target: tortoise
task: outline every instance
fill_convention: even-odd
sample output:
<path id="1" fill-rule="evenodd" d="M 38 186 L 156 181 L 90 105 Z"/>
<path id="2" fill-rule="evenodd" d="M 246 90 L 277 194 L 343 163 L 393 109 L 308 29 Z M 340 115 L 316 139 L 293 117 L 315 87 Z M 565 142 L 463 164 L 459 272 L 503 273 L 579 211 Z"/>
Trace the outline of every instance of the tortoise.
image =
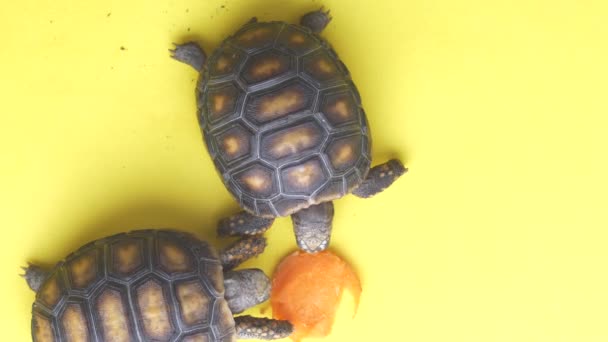
<path id="1" fill-rule="evenodd" d="M 226 38 L 208 59 L 201 47 L 194 42 L 174 45 L 172 57 L 191 66 L 200 73 L 196 94 L 199 122 L 207 149 L 225 185 L 244 210 L 218 223 L 219 236 L 238 234 L 261 234 L 270 227 L 275 217 L 291 215 L 298 246 L 311 254 L 326 249 L 329 244 L 334 209 L 331 201 L 351 193 L 359 197 L 368 198 L 385 189 L 407 171 L 399 160 L 395 159 L 371 168 L 371 141 L 369 128 L 359 93 L 346 68 L 328 42 L 318 36 L 331 20 L 329 13 L 321 9 L 303 15 L 299 26 L 282 22 L 260 22 L 254 17 L 233 35 Z"/>
<path id="2" fill-rule="evenodd" d="M 139 230 L 115 235 L 90 242 L 68 256 L 48 271 L 34 264 L 24 269 L 27 283 L 37 294 L 32 309 L 32 335 L 35 342 L 110 341 L 114 342 L 147 341 L 178 341 L 191 342 L 234 341 L 238 338 L 275 339 L 288 337 L 293 329 L 289 322 L 245 315 L 232 317 L 244 310 L 267 300 L 270 292 L 270 280 L 260 269 L 231 270 L 246 259 L 260 254 L 267 244 L 263 236 L 244 237 L 218 253 L 211 245 L 189 234 L 172 230 L 162 229 L 157 230 Z"/>

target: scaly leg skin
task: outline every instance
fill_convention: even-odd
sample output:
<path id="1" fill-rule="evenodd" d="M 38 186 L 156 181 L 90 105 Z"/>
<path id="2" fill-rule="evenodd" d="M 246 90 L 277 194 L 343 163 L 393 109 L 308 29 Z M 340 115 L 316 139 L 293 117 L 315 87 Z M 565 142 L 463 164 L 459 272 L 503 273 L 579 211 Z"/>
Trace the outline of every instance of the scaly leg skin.
<path id="1" fill-rule="evenodd" d="M 227 301 L 230 309 L 233 314 L 238 314 L 254 306 L 262 303 L 268 300 L 270 296 L 271 286 L 271 281 L 261 269 L 245 269 L 241 270 L 224 272 L 224 282 L 225 292 L 224 297 Z"/>
<path id="2" fill-rule="evenodd" d="M 263 234 L 267 230 L 270 228 L 274 221 L 274 218 L 264 218 L 253 215 L 243 211 L 242 211 L 232 216 L 219 221 L 217 232 L 219 237 L 236 236 L 250 236 Z"/>
<path id="3" fill-rule="evenodd" d="M 324 250 L 328 248 L 330 240 L 334 210 L 332 202 L 325 202 L 299 211 L 291 216 L 297 243 L 299 248 L 309 253 L 316 253 Z"/>
<path id="4" fill-rule="evenodd" d="M 270 340 L 286 338 L 293 332 L 293 326 L 288 321 L 254 317 L 247 315 L 235 317 L 236 330 L 238 339 L 253 339 Z"/>
<path id="5" fill-rule="evenodd" d="M 305 27 L 309 28 L 312 32 L 317 34 L 321 32 L 328 25 L 331 20 L 330 11 L 323 11 L 323 8 L 306 14 L 301 18 L 300 24 Z"/>
<path id="6" fill-rule="evenodd" d="M 373 196 L 378 193 L 383 191 L 402 175 L 408 171 L 398 159 L 392 159 L 385 163 L 374 167 L 369 172 L 366 178 L 352 193 L 357 196 L 363 198 L 368 198 Z"/>
<path id="7" fill-rule="evenodd" d="M 262 253 L 267 245 L 266 240 L 263 236 L 253 236 L 249 237 L 244 237 L 220 252 L 220 260 L 225 271 L 231 270 L 247 260 L 256 256 Z"/>
<path id="8" fill-rule="evenodd" d="M 202 48 L 197 44 L 193 42 L 189 42 L 182 44 L 174 44 L 176 49 L 170 50 L 171 54 L 171 57 L 179 61 L 189 65 L 201 73 L 203 67 L 206 60 L 206 56 Z"/>
<path id="9" fill-rule="evenodd" d="M 26 281 L 28 285 L 34 292 L 38 291 L 48 276 L 49 274 L 47 271 L 40 267 L 32 264 L 28 264 L 28 267 L 21 267 L 26 272 L 22 276 Z"/>

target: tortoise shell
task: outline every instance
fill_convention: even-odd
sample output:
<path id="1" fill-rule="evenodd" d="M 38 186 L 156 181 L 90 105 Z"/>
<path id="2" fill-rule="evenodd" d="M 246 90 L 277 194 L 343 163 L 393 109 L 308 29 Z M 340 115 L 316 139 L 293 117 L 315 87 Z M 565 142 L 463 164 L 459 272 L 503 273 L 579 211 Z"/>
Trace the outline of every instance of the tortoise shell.
<path id="1" fill-rule="evenodd" d="M 201 74 L 197 89 L 198 116 L 208 150 L 225 184 L 244 209 L 258 216 L 270 217 L 288 215 L 308 206 L 340 198 L 360 184 L 370 168 L 370 142 L 368 126 L 359 94 L 345 66 L 326 42 L 306 28 L 281 22 L 260 23 L 254 22 L 246 25 L 232 36 L 228 37 L 210 57 Z"/>
<path id="2" fill-rule="evenodd" d="M 34 341 L 111 341 L 115 342 L 146 341 L 236 341 L 234 320 L 224 296 L 224 289 L 222 268 L 216 252 L 210 245 L 188 234 L 165 230 L 143 230 L 117 235 L 94 241 L 82 247 L 55 266 L 37 293 L 32 312 L 32 333 Z"/>

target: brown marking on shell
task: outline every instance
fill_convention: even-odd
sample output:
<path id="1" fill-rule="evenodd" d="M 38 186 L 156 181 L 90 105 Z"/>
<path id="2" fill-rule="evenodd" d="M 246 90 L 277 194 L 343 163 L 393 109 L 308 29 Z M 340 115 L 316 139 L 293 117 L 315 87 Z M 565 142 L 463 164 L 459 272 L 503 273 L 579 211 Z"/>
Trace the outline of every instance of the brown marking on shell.
<path id="1" fill-rule="evenodd" d="M 345 101 L 338 101 L 330 110 L 334 112 L 339 116 L 342 118 L 346 118 L 350 116 L 352 116 L 352 112 L 348 106 Z"/>
<path id="2" fill-rule="evenodd" d="M 71 280 L 74 287 L 81 288 L 85 288 L 93 282 L 97 276 L 97 254 L 95 250 L 92 250 L 82 255 L 73 260 L 69 263 L 68 268 Z"/>
<path id="3" fill-rule="evenodd" d="M 343 171 L 354 166 L 361 154 L 361 135 L 356 135 L 339 139 L 331 143 L 327 150 L 330 162 L 333 168 L 339 171 Z"/>
<path id="4" fill-rule="evenodd" d="M 269 135 L 262 139 L 262 156 L 275 160 L 300 154 L 304 151 L 312 148 L 318 145 L 322 142 L 322 135 L 319 127 L 312 123 L 306 123 L 293 127 L 287 128 Z"/>
<path id="5" fill-rule="evenodd" d="M 272 27 L 266 26 L 257 26 L 245 31 L 237 36 L 236 39 L 237 44 L 247 48 L 251 48 L 264 45 L 270 42 L 274 39 L 274 31 Z"/>
<path id="6" fill-rule="evenodd" d="M 261 196 L 268 196 L 273 193 L 274 187 L 273 180 L 271 172 L 257 165 L 240 174 L 236 177 L 241 185 L 247 192 Z"/>
<path id="7" fill-rule="evenodd" d="M 76 304 L 69 304 L 63 314 L 61 321 L 62 326 L 65 332 L 65 335 L 68 342 L 85 342 L 89 341 L 89 333 L 87 325 L 87 321 L 81 307 Z"/>
<path id="8" fill-rule="evenodd" d="M 171 241 L 163 239 L 159 239 L 158 242 L 160 263 L 164 270 L 169 273 L 177 273 L 188 272 L 192 270 L 192 261 L 189 253 L 180 246 Z"/>
<path id="9" fill-rule="evenodd" d="M 228 305 L 227 301 L 222 299 L 223 300 L 219 300 L 218 315 L 218 320 L 217 322 L 220 332 L 225 333 L 233 329 L 235 324 L 233 315 Z"/>
<path id="10" fill-rule="evenodd" d="M 213 107 L 213 112 L 215 113 L 219 113 L 225 110 L 226 104 L 228 100 L 228 96 L 224 94 L 216 94 L 212 97 Z"/>
<path id="11" fill-rule="evenodd" d="M 233 112 L 235 107 L 238 95 L 238 90 L 232 85 L 218 89 L 210 90 L 207 102 L 208 104 L 208 109 L 211 120 L 216 120 Z"/>
<path id="12" fill-rule="evenodd" d="M 325 53 L 317 53 L 312 56 L 308 57 L 304 57 L 304 70 L 315 79 L 321 82 L 330 80 L 340 76 L 340 70 L 333 59 Z"/>
<path id="13" fill-rule="evenodd" d="M 183 340 L 183 342 L 210 342 L 210 340 L 207 334 L 201 333 L 198 334 L 186 336 Z"/>
<path id="14" fill-rule="evenodd" d="M 254 97 L 253 101 L 248 104 L 248 115 L 251 115 L 254 120 L 263 123 L 291 114 L 301 111 L 309 107 L 312 96 L 312 91 L 304 84 L 297 82 L 279 88 L 258 97 Z"/>
<path id="15" fill-rule="evenodd" d="M 346 144 L 341 146 L 337 149 L 335 157 L 332 160 L 334 164 L 343 164 L 346 162 L 352 162 L 354 159 L 354 154 L 353 147 L 349 145 Z"/>
<path id="16" fill-rule="evenodd" d="M 303 34 L 298 32 L 294 32 L 296 33 L 291 34 L 289 40 L 289 42 L 295 45 L 298 45 L 304 43 L 306 40 Z"/>
<path id="17" fill-rule="evenodd" d="M 141 319 L 145 333 L 149 339 L 158 340 L 167 340 L 173 333 L 173 328 L 169 316 L 168 304 L 164 296 L 162 287 L 152 279 L 137 288 L 137 301 L 140 311 Z"/>
<path id="18" fill-rule="evenodd" d="M 48 319 L 38 314 L 34 314 L 33 321 L 34 328 L 33 329 L 33 333 L 34 341 L 39 342 L 51 342 L 55 341 L 55 340 L 52 328 L 51 323 Z"/>
<path id="19" fill-rule="evenodd" d="M 240 150 L 241 150 L 239 142 L 237 138 L 233 136 L 228 136 L 223 139 L 223 142 L 224 152 L 228 154 L 229 155 L 234 155 Z"/>
<path id="20" fill-rule="evenodd" d="M 297 29 L 290 25 L 287 25 L 280 35 L 278 39 L 278 43 L 279 47 L 283 46 L 287 48 L 296 54 L 300 55 L 305 54 L 311 51 L 319 46 L 319 42 L 315 40 L 311 34 L 305 33 Z"/>
<path id="21" fill-rule="evenodd" d="M 113 261 L 113 265 L 114 271 L 122 275 L 128 275 L 137 270 L 142 265 L 143 261 L 141 246 L 137 241 L 131 240 L 127 240 L 112 245 L 111 250 Z"/>
<path id="22" fill-rule="evenodd" d="M 338 125 L 356 120 L 358 112 L 356 103 L 350 93 L 342 93 L 340 94 L 335 94 L 327 96 L 324 104 L 322 105 L 321 110 L 323 113 L 333 125 Z"/>
<path id="23" fill-rule="evenodd" d="M 288 71 L 290 66 L 289 63 L 289 58 L 269 52 L 254 57 L 252 61 L 247 65 L 244 74 L 244 78 L 250 83 L 255 83 L 264 81 L 280 75 Z"/>
<path id="24" fill-rule="evenodd" d="M 230 129 L 219 136 L 219 144 L 218 144 L 224 158 L 229 161 L 239 158 L 248 154 L 250 150 L 250 134 L 241 127 L 237 126 Z"/>
<path id="25" fill-rule="evenodd" d="M 56 274 L 47 280 L 39 291 L 39 298 L 42 303 L 48 307 L 52 309 L 56 305 L 60 299 L 61 295 L 61 291 Z"/>
<path id="26" fill-rule="evenodd" d="M 128 342 L 132 341 L 128 320 L 128 314 L 122 300 L 121 295 L 118 291 L 111 289 L 106 289 L 97 300 L 97 309 L 100 317 L 102 329 L 105 341 L 120 342 Z"/>
<path id="27" fill-rule="evenodd" d="M 203 272 L 207 277 L 209 279 L 215 290 L 219 294 L 224 294 L 223 270 L 222 266 L 218 263 L 206 263 L 205 268 Z"/>
<path id="28" fill-rule="evenodd" d="M 229 46 L 221 48 L 223 49 L 215 60 L 210 63 L 210 77 L 225 75 L 230 74 L 234 72 L 242 57 L 242 53 L 235 49 Z"/>
<path id="29" fill-rule="evenodd" d="M 316 65 L 319 71 L 323 73 L 328 74 L 333 73 L 335 70 L 335 66 L 330 62 L 326 59 L 322 58 L 316 62 Z"/>
<path id="30" fill-rule="evenodd" d="M 210 308 L 211 303 L 201 284 L 197 281 L 191 281 L 193 282 L 181 283 L 176 286 L 177 297 L 181 310 L 181 316 L 186 325 L 191 326 L 207 322 L 209 318 Z"/>
<path id="31" fill-rule="evenodd" d="M 282 176 L 286 192 L 299 192 L 310 193 L 317 189 L 324 181 L 324 174 L 319 160 L 313 159 L 298 165 L 287 168 L 282 172 Z"/>
<path id="32" fill-rule="evenodd" d="M 216 64 L 216 68 L 218 71 L 225 72 L 230 64 L 229 59 L 224 56 L 220 56 Z"/>
<path id="33" fill-rule="evenodd" d="M 267 187 L 269 182 L 268 179 L 263 176 L 255 175 L 251 175 L 253 176 L 245 177 L 244 180 L 248 187 L 254 190 L 260 190 L 263 188 Z"/>
<path id="34" fill-rule="evenodd" d="M 305 101 L 303 98 L 301 93 L 292 89 L 287 89 L 268 96 L 260 102 L 259 116 L 262 120 L 260 121 L 267 121 L 290 113 L 302 108 Z"/>

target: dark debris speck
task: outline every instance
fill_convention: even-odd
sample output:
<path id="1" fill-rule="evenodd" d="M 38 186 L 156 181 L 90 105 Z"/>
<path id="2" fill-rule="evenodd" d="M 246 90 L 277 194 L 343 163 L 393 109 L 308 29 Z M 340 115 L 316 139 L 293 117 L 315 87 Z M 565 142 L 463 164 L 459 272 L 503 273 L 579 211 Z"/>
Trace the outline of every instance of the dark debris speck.
<path id="1" fill-rule="evenodd" d="M 106 15 L 106 17 L 110 17 L 112 14 L 112 12 L 108 12 Z"/>
<path id="2" fill-rule="evenodd" d="M 127 50 L 123 45 L 122 47 L 121 45 L 120 50 L 124 51 Z"/>

